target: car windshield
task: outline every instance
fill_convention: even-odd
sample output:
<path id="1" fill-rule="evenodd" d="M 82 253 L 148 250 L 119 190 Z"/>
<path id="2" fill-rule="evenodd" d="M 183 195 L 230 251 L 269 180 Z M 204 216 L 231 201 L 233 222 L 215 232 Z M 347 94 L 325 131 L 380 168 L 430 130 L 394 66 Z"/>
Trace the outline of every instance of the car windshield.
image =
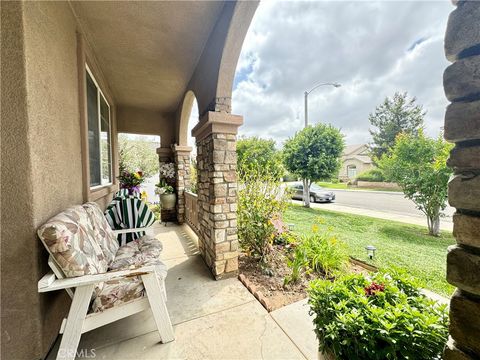
<path id="1" fill-rule="evenodd" d="M 318 191 L 324 191 L 324 188 L 321 187 L 316 184 L 312 184 L 310 187 L 311 190 Z"/>

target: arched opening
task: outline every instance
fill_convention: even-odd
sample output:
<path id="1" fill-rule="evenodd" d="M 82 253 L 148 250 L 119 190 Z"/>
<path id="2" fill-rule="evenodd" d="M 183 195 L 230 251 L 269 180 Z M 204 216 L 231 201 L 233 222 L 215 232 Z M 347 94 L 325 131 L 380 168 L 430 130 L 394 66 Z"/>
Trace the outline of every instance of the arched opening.
<path id="1" fill-rule="evenodd" d="M 189 139 L 191 136 L 192 123 L 196 123 L 198 120 L 198 105 L 197 100 L 193 91 L 189 89 L 186 93 L 183 100 L 179 116 L 178 134 L 177 141 L 178 146 L 191 146 L 189 143 Z"/>
<path id="2" fill-rule="evenodd" d="M 143 181 L 138 190 L 149 203 L 154 203 L 158 201 L 155 191 L 155 185 L 158 181 L 159 167 L 158 156 L 155 150 L 160 146 L 161 140 L 160 136 L 125 133 L 119 133 L 118 138 L 119 172 L 121 176 L 123 171 L 134 172 L 140 171 L 143 175 Z"/>

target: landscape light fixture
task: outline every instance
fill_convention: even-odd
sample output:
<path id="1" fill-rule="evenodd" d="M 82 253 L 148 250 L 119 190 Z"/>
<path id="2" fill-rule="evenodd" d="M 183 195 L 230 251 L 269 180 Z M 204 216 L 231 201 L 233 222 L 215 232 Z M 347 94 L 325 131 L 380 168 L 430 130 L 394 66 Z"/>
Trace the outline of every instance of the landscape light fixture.
<path id="1" fill-rule="evenodd" d="M 341 87 L 341 84 L 337 83 L 338 82 L 334 82 L 332 83 L 322 83 L 315 86 L 311 89 L 309 91 L 305 91 L 304 94 L 304 101 L 305 121 L 305 129 L 308 125 L 308 95 L 312 92 L 318 88 L 322 86 L 332 86 L 336 88 Z"/>
<path id="2" fill-rule="evenodd" d="M 371 261 L 373 259 L 375 255 L 376 247 L 372 245 L 369 245 L 365 247 L 366 252 L 367 250 L 367 255 Z"/>

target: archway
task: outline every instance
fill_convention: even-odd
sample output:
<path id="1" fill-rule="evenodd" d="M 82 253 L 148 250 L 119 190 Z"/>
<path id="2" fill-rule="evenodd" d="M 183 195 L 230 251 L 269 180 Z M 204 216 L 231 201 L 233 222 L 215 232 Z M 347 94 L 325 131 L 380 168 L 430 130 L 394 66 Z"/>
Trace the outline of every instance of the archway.
<path id="1" fill-rule="evenodd" d="M 189 143 L 190 134 L 191 134 L 192 125 L 198 122 L 199 113 L 198 108 L 198 103 L 195 95 L 192 90 L 188 90 L 185 95 L 181 107 L 179 117 L 178 125 L 177 144 L 180 146 L 191 146 L 191 142 Z"/>

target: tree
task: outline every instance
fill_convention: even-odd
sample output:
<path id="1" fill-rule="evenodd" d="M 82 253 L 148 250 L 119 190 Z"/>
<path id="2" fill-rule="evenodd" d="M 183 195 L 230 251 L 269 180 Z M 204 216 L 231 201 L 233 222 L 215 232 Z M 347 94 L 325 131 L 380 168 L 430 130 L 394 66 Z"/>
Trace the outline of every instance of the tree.
<path id="1" fill-rule="evenodd" d="M 373 139 L 370 148 L 374 162 L 377 163 L 388 150 L 394 146 L 396 137 L 400 133 L 414 134 L 415 136 L 423 127 L 424 117 L 426 113 L 421 105 L 416 105 L 416 97 L 409 98 L 406 92 L 402 93 L 396 92 L 391 98 L 386 97 L 383 103 L 375 108 L 375 112 L 369 115 L 369 120 L 372 126 L 376 127 L 376 130 L 369 129 Z"/>
<path id="2" fill-rule="evenodd" d="M 421 130 L 417 136 L 410 134 L 398 134 L 394 147 L 379 160 L 379 165 L 384 171 L 387 178 L 398 183 L 407 198 L 411 199 L 426 216 L 430 235 L 438 236 L 440 232 L 440 219 L 441 211 L 445 209 L 447 197 L 447 184 L 452 171 L 446 164 L 448 156 L 453 144 L 447 143 L 440 135 L 438 139 L 427 138 Z"/>
<path id="3" fill-rule="evenodd" d="M 125 134 L 119 134 L 118 138 L 119 146 L 119 161 L 120 167 L 132 171 L 140 170 L 143 171 L 145 177 L 151 177 L 159 172 L 159 161 L 156 152 L 156 148 L 158 144 L 152 141 L 142 139 L 141 137 L 132 137 Z"/>
<path id="4" fill-rule="evenodd" d="M 317 181 L 329 179 L 338 172 L 341 163 L 340 157 L 344 148 L 344 141 L 343 136 L 339 130 L 330 125 L 318 124 L 315 126 L 310 126 L 297 133 L 285 143 L 284 150 L 284 164 L 289 171 L 303 179 L 304 197 L 304 203 L 305 207 L 310 207 L 310 186 L 313 181 Z"/>
<path id="5" fill-rule="evenodd" d="M 256 137 L 252 137 L 248 138 L 242 138 L 237 141 L 237 170 L 241 177 L 250 170 L 254 170 L 253 172 L 261 176 L 266 174 L 278 179 L 284 175 L 285 171 L 282 162 L 282 156 L 280 151 L 276 149 L 274 140 L 269 140 Z"/>

